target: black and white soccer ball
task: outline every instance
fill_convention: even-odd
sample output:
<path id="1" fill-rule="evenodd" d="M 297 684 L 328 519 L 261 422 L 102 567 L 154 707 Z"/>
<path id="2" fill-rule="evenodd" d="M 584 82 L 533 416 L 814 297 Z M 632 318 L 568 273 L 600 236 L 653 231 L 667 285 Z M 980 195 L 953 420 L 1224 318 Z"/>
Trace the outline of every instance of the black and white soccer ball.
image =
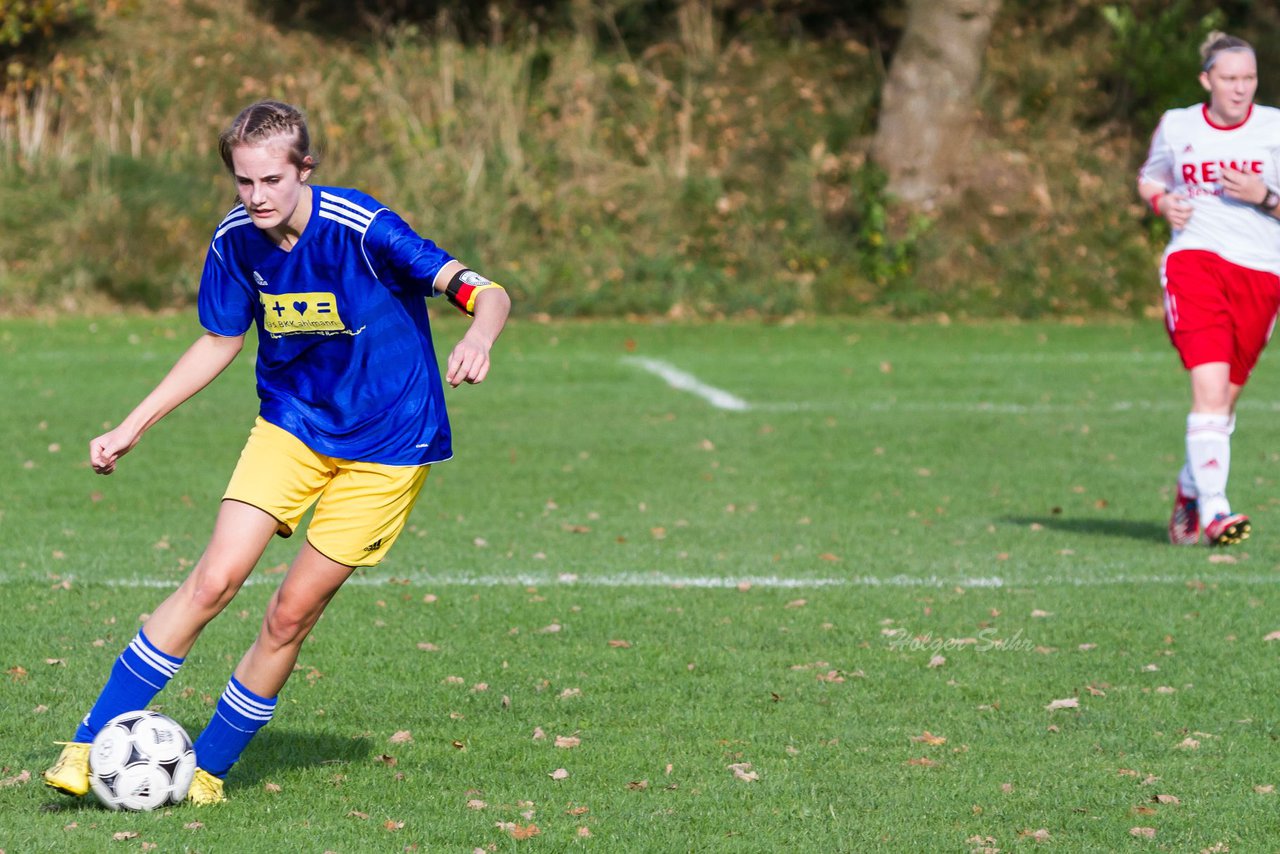
<path id="1" fill-rule="evenodd" d="M 181 802 L 188 792 L 196 767 L 196 759 L 191 739 L 179 723 L 158 712 L 143 710 L 124 713 L 110 720 L 95 736 L 89 752 L 90 784 L 95 795 L 105 806 L 113 810 L 147 811 Z"/>

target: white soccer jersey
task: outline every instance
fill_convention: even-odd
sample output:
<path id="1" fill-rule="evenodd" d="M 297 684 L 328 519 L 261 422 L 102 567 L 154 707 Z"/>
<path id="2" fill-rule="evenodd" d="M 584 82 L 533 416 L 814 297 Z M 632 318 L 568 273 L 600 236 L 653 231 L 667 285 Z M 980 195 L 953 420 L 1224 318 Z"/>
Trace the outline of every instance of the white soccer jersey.
<path id="1" fill-rule="evenodd" d="M 1210 250 L 1228 261 L 1248 268 L 1280 274 L 1280 221 L 1253 206 L 1227 197 L 1219 180 L 1223 166 L 1260 174 L 1270 189 L 1280 188 L 1280 109 L 1254 105 L 1243 123 L 1229 128 L 1212 124 L 1204 104 L 1166 111 L 1153 136 L 1148 157 L 1140 171 L 1139 179 L 1163 184 L 1167 192 L 1186 195 L 1195 207 L 1186 228 L 1174 231 L 1164 255 L 1187 249 Z"/>

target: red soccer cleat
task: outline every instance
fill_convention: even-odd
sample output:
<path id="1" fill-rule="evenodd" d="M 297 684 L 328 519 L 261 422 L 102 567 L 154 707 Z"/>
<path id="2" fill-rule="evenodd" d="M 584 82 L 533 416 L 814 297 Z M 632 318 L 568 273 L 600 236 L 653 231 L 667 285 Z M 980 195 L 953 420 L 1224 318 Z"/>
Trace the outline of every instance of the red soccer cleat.
<path id="1" fill-rule="evenodd" d="M 1168 528 L 1170 542 L 1175 545 L 1193 545 L 1199 542 L 1200 534 L 1200 528 L 1197 499 L 1184 494 L 1179 485 L 1176 489 L 1176 496 Z"/>
<path id="2" fill-rule="evenodd" d="M 1210 545 L 1232 545 L 1237 544 L 1249 537 L 1251 532 L 1251 524 L 1247 516 L 1240 514 L 1217 514 L 1213 520 L 1205 527 L 1205 533 Z"/>

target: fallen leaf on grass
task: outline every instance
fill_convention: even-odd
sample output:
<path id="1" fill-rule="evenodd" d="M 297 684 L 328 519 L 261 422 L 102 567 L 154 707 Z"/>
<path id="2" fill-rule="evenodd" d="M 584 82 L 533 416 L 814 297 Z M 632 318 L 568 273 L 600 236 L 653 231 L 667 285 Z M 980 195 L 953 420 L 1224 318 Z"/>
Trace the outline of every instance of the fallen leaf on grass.
<path id="1" fill-rule="evenodd" d="M 909 759 L 906 764 L 910 766 L 925 767 L 936 767 L 938 763 L 926 757 L 920 757 Z"/>
<path id="2" fill-rule="evenodd" d="M 918 743 L 922 743 L 935 746 L 941 745 L 946 743 L 947 739 L 944 737 L 932 734 L 931 732 L 926 730 L 919 736 L 912 736 L 911 741 Z"/>
<path id="3" fill-rule="evenodd" d="M 399 762 L 395 757 L 388 754 L 380 754 L 375 759 L 375 761 L 393 768 Z"/>
<path id="4" fill-rule="evenodd" d="M 386 830 L 393 832 L 403 829 L 405 825 L 404 821 L 387 820 L 383 825 Z"/>
<path id="5" fill-rule="evenodd" d="M 726 767 L 733 773 L 735 778 L 746 782 L 750 782 L 758 780 L 759 776 L 757 772 L 753 771 L 751 763 L 735 763 Z"/>
<path id="6" fill-rule="evenodd" d="M 580 688 L 566 688 L 558 695 L 560 699 L 564 699 L 581 696 L 582 692 Z"/>
<path id="7" fill-rule="evenodd" d="M 1275 791 L 1275 785 L 1254 785 L 1253 790 L 1259 794 L 1273 794 Z"/>
<path id="8" fill-rule="evenodd" d="M 184 824 L 183 827 L 184 829 L 193 830 L 200 829 L 204 827 L 203 823 L 198 821 L 195 821 Z"/>
<path id="9" fill-rule="evenodd" d="M 534 731 L 532 736 L 533 740 L 541 740 L 546 738 L 546 734 L 541 727 L 535 727 Z"/>
<path id="10" fill-rule="evenodd" d="M 352 810 L 347 813 L 347 817 L 351 817 L 356 818 L 362 820 L 366 820 L 369 818 L 369 814 L 360 811 Z"/>
<path id="11" fill-rule="evenodd" d="M 1132 808 L 1131 812 L 1136 815 L 1145 816 L 1157 815 L 1157 810 L 1152 807 L 1144 805 L 1139 805 Z"/>
<path id="12" fill-rule="evenodd" d="M 1156 829 L 1151 827 L 1132 827 L 1129 831 L 1130 835 L 1141 838 L 1152 839 L 1156 837 Z"/>
<path id="13" fill-rule="evenodd" d="M 1200 745 L 1200 741 L 1191 737 L 1187 737 L 1177 745 L 1175 745 L 1175 749 L 1187 749 L 1189 750 L 1198 749 Z"/>
<path id="14" fill-rule="evenodd" d="M 1264 641 L 1273 641 L 1280 640 L 1280 630 L 1269 633 L 1269 634 L 1264 637 Z"/>
<path id="15" fill-rule="evenodd" d="M 648 780 L 631 781 L 627 783 L 627 789 L 634 791 L 641 791 L 646 790 L 649 786 Z"/>
<path id="16" fill-rule="evenodd" d="M 409 730 L 396 731 L 389 739 L 389 742 L 396 744 L 412 742 L 413 738 Z"/>
<path id="17" fill-rule="evenodd" d="M 1038 842 L 1047 842 L 1050 838 L 1050 832 L 1045 828 L 1033 830 L 1025 829 L 1018 832 L 1019 838 L 1028 838 Z"/>
<path id="18" fill-rule="evenodd" d="M 486 808 L 487 804 L 485 801 L 477 799 L 472 799 L 467 801 L 466 806 L 468 809 L 477 810 L 482 810 Z"/>
<path id="19" fill-rule="evenodd" d="M 946 662 L 946 658 L 941 655 L 933 655 L 927 665 L 927 667 L 931 669 L 937 668 L 943 666 Z"/>
<path id="20" fill-rule="evenodd" d="M 578 747 L 581 743 L 580 737 L 572 736 L 557 736 L 554 741 L 555 747 L 568 749 Z"/>
<path id="21" fill-rule="evenodd" d="M 631 643 L 625 640 L 615 639 L 608 641 L 608 645 L 612 648 L 626 649 L 631 647 Z"/>
<path id="22" fill-rule="evenodd" d="M 22 770 L 19 774 L 0 780 L 0 787 L 9 787 L 26 783 L 31 779 L 31 774 L 29 770 Z"/>
<path id="23" fill-rule="evenodd" d="M 557 781 L 567 779 L 569 776 L 569 772 L 563 768 L 559 768 L 549 774 L 552 779 Z"/>
<path id="24" fill-rule="evenodd" d="M 534 836 L 540 835 L 541 831 L 536 824 L 531 824 L 524 826 L 512 823 L 509 827 L 504 827 L 513 839 L 520 840 L 528 839 Z"/>
<path id="25" fill-rule="evenodd" d="M 1045 707 L 1047 711 L 1053 711 L 1070 708 L 1079 708 L 1079 698 L 1073 698 L 1056 699 L 1052 701 Z"/>
<path id="26" fill-rule="evenodd" d="M 270 782 L 265 782 L 263 788 L 265 792 L 272 793 L 278 793 L 282 791 L 282 787 L 278 784 Z"/>
<path id="27" fill-rule="evenodd" d="M 587 838 L 591 837 L 591 832 L 587 827 L 583 826 L 578 828 L 576 832 L 578 837 L 583 838 Z"/>
<path id="28" fill-rule="evenodd" d="M 565 814 L 576 817 L 583 815 L 590 811 L 588 806 L 577 806 L 565 810 Z"/>
<path id="29" fill-rule="evenodd" d="M 836 670 L 831 670 L 824 673 L 820 673 L 816 674 L 816 678 L 820 681 L 837 684 L 842 683 L 845 681 L 844 677 Z"/>
<path id="30" fill-rule="evenodd" d="M 1180 804 L 1180 800 L 1177 796 L 1165 794 L 1155 794 L 1152 799 L 1154 802 L 1162 804 L 1178 805 Z"/>
<path id="31" fill-rule="evenodd" d="M 116 841 L 123 841 L 137 838 L 141 835 L 137 832 L 131 831 L 121 831 L 113 834 L 112 839 Z"/>

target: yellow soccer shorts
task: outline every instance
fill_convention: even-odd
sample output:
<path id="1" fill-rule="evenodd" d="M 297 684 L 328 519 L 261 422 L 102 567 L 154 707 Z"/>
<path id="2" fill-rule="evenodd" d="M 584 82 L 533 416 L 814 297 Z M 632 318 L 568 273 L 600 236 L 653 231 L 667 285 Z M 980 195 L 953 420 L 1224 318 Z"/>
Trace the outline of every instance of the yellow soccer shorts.
<path id="1" fill-rule="evenodd" d="M 224 495 L 224 500 L 235 500 L 261 509 L 277 519 L 279 536 L 290 537 L 313 502 L 317 506 L 307 531 L 307 541 L 321 554 L 347 566 L 377 566 L 399 536 L 427 478 L 430 466 L 396 466 L 338 459 L 315 452 L 287 431 L 258 417 Z"/>

